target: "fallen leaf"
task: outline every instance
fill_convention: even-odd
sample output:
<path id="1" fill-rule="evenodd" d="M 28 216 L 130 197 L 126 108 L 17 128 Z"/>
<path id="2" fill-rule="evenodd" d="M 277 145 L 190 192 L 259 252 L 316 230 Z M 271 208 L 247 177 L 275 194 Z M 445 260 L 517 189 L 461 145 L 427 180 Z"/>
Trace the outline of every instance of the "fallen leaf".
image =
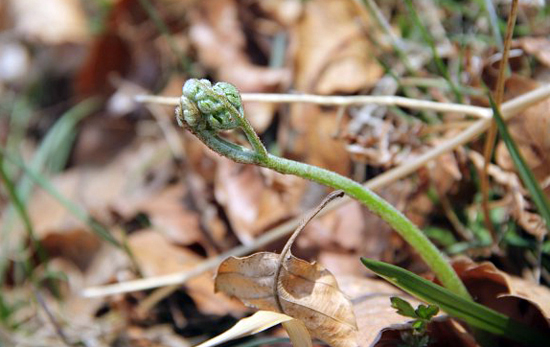
<path id="1" fill-rule="evenodd" d="M 190 14 L 191 25 L 190 32 L 190 38 L 197 49 L 200 60 L 206 67 L 217 70 L 217 78 L 234 84 L 240 90 L 244 92 L 263 92 L 274 91 L 280 86 L 288 83 L 289 71 L 285 69 L 277 69 L 254 65 L 246 54 L 246 37 L 239 19 L 237 2 L 233 0 L 214 0 L 200 3 Z"/>
<path id="2" fill-rule="evenodd" d="M 478 302 L 528 325 L 542 329 L 550 329 L 550 323 L 548 319 L 550 316 L 550 290 L 533 282 L 529 282 L 507 274 L 497 269 L 492 263 L 486 262 L 477 264 L 470 260 L 465 258 L 461 258 L 453 261 L 453 267 L 474 298 Z"/>
<path id="3" fill-rule="evenodd" d="M 352 1 L 331 0 L 329 1 L 309 1 L 304 4 L 303 14 L 290 31 L 290 51 L 295 71 L 294 82 L 296 90 L 306 93 L 324 94 L 341 93 L 357 93 L 374 84 L 382 74 L 380 66 L 368 53 L 372 48 L 356 19 L 364 10 Z M 346 175 L 350 172 L 351 162 L 344 143 L 332 136 L 340 126 L 337 115 L 338 110 L 334 108 L 323 108 L 316 105 L 295 104 L 290 106 L 290 119 L 279 135 L 279 144 L 287 156 Z M 316 131 L 310 131 L 313 124 Z"/>
<path id="4" fill-rule="evenodd" d="M 148 277 L 173 273 L 191 269 L 202 259 L 188 249 L 171 244 L 159 233 L 153 230 L 148 229 L 133 233 L 128 237 L 128 243 L 144 275 Z"/>
<path id="5" fill-rule="evenodd" d="M 524 230 L 536 237 L 544 237 L 546 233 L 543 220 L 539 214 L 530 211 L 532 206 L 528 200 L 528 192 L 522 185 L 517 173 L 504 170 L 499 166 L 490 163 L 488 170 L 488 174 L 493 178 L 495 182 L 502 186 L 506 192 L 506 196 L 502 199 L 510 214 Z M 483 156 L 475 151 L 470 151 L 468 155 L 478 170 L 482 170 L 484 161 Z"/>
<path id="6" fill-rule="evenodd" d="M 349 175 L 351 164 L 351 157 L 346 148 L 345 143 L 332 137 L 339 125 L 337 117 L 338 110 L 331 108 L 327 109 L 316 105 L 291 104 L 290 117 L 282 127 L 278 137 L 278 143 L 281 149 L 284 151 L 285 157 L 289 157 L 345 175 Z M 311 130 L 314 125 L 314 131 Z"/>
<path id="7" fill-rule="evenodd" d="M 299 0 L 261 0 L 256 2 L 260 7 L 269 17 L 273 18 L 276 22 L 288 27 L 296 23 L 300 16 L 303 12 L 304 3 Z"/>
<path id="8" fill-rule="evenodd" d="M 144 213 L 149 217 L 152 227 L 170 240 L 179 245 L 187 246 L 196 243 L 204 244 L 203 236 L 200 229 L 200 223 L 198 213 L 189 210 L 185 207 L 184 200 L 187 193 L 185 188 L 182 184 L 169 187 L 149 198 L 142 201 L 143 202 L 134 208 L 138 211 Z"/>
<path id="9" fill-rule="evenodd" d="M 286 314 L 303 322 L 312 335 L 336 347 L 357 346 L 357 328 L 351 302 L 340 290 L 334 276 L 327 270 L 317 263 L 309 263 L 293 256 L 290 251 L 291 246 L 301 230 L 330 200 L 342 195 L 341 191 L 328 196 L 313 214 L 301 224 L 290 238 L 280 255 L 275 253 L 267 252 L 260 252 L 244 258 L 230 257 L 221 263 L 215 279 L 215 290 L 224 292 L 230 296 L 239 298 L 245 305 L 257 308 Z"/>
<path id="10" fill-rule="evenodd" d="M 125 76 L 128 72 L 131 65 L 131 49 L 129 44 L 117 32 L 108 32 L 95 39 L 90 48 L 87 56 L 81 68 L 76 77 L 75 84 L 76 93 L 81 97 L 86 97 L 92 95 L 102 95 L 109 94 L 114 91 L 114 87 L 108 82 L 109 74 L 115 74 Z"/>
<path id="11" fill-rule="evenodd" d="M 197 50 L 199 58 L 202 64 L 216 72 L 215 78 L 234 84 L 241 92 L 274 92 L 289 84 L 290 74 L 288 68 L 275 68 L 254 64 L 247 53 L 247 40 L 239 13 L 239 2 L 232 0 L 216 0 L 203 2 L 190 13 L 191 26 L 190 31 L 190 38 Z M 247 117 L 258 133 L 265 131 L 271 122 L 277 105 L 265 103 L 244 103 Z M 250 11 L 249 7 L 242 7 L 242 11 Z"/>
<path id="12" fill-rule="evenodd" d="M 295 48 L 295 83 L 298 91 L 320 94 L 343 93 L 355 93 L 375 83 L 383 73 L 382 68 L 370 54 L 372 47 L 363 31 L 362 25 L 357 22 L 358 15 L 365 12 L 364 8 L 353 1 L 345 0 L 306 1 L 303 14 L 297 24 L 295 29 L 291 34 L 292 44 Z M 364 16 L 360 19 L 369 18 Z"/>
<path id="13" fill-rule="evenodd" d="M 299 210 L 301 194 L 305 185 L 303 180 L 294 176 L 289 176 L 262 170 L 257 166 L 237 164 L 225 158 L 219 157 L 216 173 L 215 194 L 216 199 L 225 209 L 232 227 L 240 241 L 244 244 L 250 244 L 256 236 L 269 227 L 296 214 Z"/>
<path id="14" fill-rule="evenodd" d="M 412 319 L 399 315 L 394 308 L 391 307 L 390 300 L 391 296 L 398 296 L 407 300 L 414 306 L 416 306 L 421 303 L 417 300 L 412 298 L 397 288 L 386 282 L 378 279 L 353 276 L 339 276 L 338 279 L 341 288 L 351 299 L 357 321 L 359 346 L 371 346 L 379 339 L 383 329 L 392 326 L 400 324 L 405 324 Z"/>
<path id="15" fill-rule="evenodd" d="M 318 260 L 335 275 L 364 274 L 364 269 L 357 260 L 359 256 L 363 256 L 390 262 L 405 257 L 415 257 L 407 244 L 389 225 L 356 201 L 352 201 L 314 220 L 307 226 L 302 235 L 296 242 L 301 255 L 308 256 L 312 253 L 318 253 Z M 433 204 L 423 193 L 425 189 L 420 189 L 410 180 L 400 180 L 380 189 L 377 193 L 391 204 L 420 225 L 425 224 L 425 218 L 433 208 Z M 412 259 L 415 265 L 423 266 L 421 260 L 417 257 Z"/>
<path id="16" fill-rule="evenodd" d="M 171 243 L 159 233 L 153 230 L 149 229 L 133 233 L 128 237 L 128 243 L 142 272 L 146 277 L 157 276 L 191 270 L 204 259 L 187 248 L 179 247 Z M 206 314 L 226 315 L 230 312 L 235 313 L 242 311 L 241 307 L 238 303 L 223 296 L 213 294 L 214 286 L 211 273 L 205 273 L 190 280 L 186 285 L 186 291 L 192 297 L 194 302 L 201 311 Z"/>

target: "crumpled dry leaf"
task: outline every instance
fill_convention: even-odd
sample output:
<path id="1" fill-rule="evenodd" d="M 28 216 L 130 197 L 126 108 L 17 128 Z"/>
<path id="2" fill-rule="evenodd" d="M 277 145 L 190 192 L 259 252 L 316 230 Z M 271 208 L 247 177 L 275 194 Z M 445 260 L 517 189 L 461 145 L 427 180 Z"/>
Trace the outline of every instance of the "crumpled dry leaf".
<path id="1" fill-rule="evenodd" d="M 550 289 L 529 281 L 509 275 L 497 269 L 492 263 L 486 262 L 477 264 L 470 260 L 465 258 L 461 258 L 453 261 L 453 267 L 472 295 L 478 302 L 528 325 L 541 329 L 550 329 L 550 322 L 548 319 L 550 316 Z"/>
<path id="2" fill-rule="evenodd" d="M 293 234 L 285 246 L 281 254 L 266 252 L 260 252 L 244 258 L 230 257 L 221 263 L 215 279 L 215 291 L 222 291 L 231 296 L 239 298 L 244 303 L 249 306 L 261 309 L 284 313 L 303 322 L 313 336 L 321 339 L 335 347 L 357 346 L 356 334 L 357 328 L 351 302 L 340 290 L 334 276 L 327 270 L 317 263 L 309 263 L 293 256 L 290 251 L 293 242 L 308 221 L 316 215 L 331 199 L 343 195 L 339 192 L 329 196 L 319 207 L 316 212 L 302 223 Z"/>

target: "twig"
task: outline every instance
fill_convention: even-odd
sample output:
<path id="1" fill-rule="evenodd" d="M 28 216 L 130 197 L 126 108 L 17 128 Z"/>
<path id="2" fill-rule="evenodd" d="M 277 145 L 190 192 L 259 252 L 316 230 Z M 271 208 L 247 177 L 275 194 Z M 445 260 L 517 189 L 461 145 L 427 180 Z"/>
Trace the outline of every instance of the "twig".
<path id="1" fill-rule="evenodd" d="M 480 177 L 482 200 L 481 205 L 483 213 L 485 224 L 492 237 L 493 245 L 496 244 L 498 237 L 494 226 L 490 218 L 489 197 L 489 181 L 488 168 L 492 156 L 497 133 L 497 124 L 493 121 L 490 126 L 485 143 L 483 155 L 484 154 L 485 163 L 482 171 Z M 503 100 L 505 77 L 507 69 L 512 37 L 516 19 L 518 6 L 518 0 L 513 0 L 510 14 L 508 18 L 506 35 L 502 55 L 499 66 L 499 70 L 495 95 L 495 103 L 497 108 L 499 108 Z"/>
<path id="2" fill-rule="evenodd" d="M 108 285 L 87 288 L 80 294 L 85 297 L 98 297 L 150 289 L 166 286 L 179 286 L 191 278 L 195 277 L 218 266 L 221 261 L 230 256 L 243 256 L 264 246 L 290 233 L 298 226 L 300 219 L 295 218 L 279 226 L 270 230 L 259 237 L 251 245 L 241 245 L 217 256 L 204 261 L 191 270 L 183 272 Z M 414 172 L 428 162 L 449 151 L 468 142 L 485 131 L 489 126 L 492 119 L 482 119 L 475 122 L 472 126 L 450 139 L 420 156 L 415 160 L 392 169 L 366 182 L 364 186 L 373 190 L 377 190 Z M 545 85 L 507 102 L 502 105 L 502 114 L 504 119 L 508 119 L 529 107 L 550 97 L 550 85 Z M 321 211 L 319 215 L 323 215 L 351 201 L 350 197 L 344 197 Z"/>
<path id="3" fill-rule="evenodd" d="M 290 103 L 309 103 L 323 105 L 328 105 L 343 106 L 369 104 L 373 104 L 404 107 L 413 109 L 460 113 L 481 118 L 487 118 L 491 117 L 492 112 L 489 108 L 451 103 L 446 103 L 395 96 L 373 96 L 369 95 L 349 96 L 326 96 L 306 94 L 283 94 L 243 93 L 241 95 L 243 102 Z M 166 97 L 147 95 L 136 95 L 136 101 L 146 103 L 153 103 L 171 106 L 177 106 L 180 99 L 179 97 Z"/>

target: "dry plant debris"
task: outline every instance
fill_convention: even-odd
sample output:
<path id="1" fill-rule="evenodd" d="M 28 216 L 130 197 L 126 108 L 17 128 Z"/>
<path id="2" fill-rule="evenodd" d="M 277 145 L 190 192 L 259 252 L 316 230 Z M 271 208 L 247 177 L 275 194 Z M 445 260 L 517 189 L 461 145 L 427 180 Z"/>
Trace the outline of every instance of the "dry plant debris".
<path id="1" fill-rule="evenodd" d="M 501 57 L 498 40 L 509 14 L 510 1 L 483 1 L 413 0 L 414 6 L 430 37 L 425 37 L 402 1 L 301 0 L 96 0 L 0 0 L 0 165 L 16 188 L 31 228 L 19 217 L 6 180 L 0 182 L 0 345 L 57 347 L 63 344 L 104 347 L 151 346 L 189 347 L 223 333 L 251 310 L 223 293 L 214 293 L 214 271 L 226 253 L 257 254 L 240 262 L 268 262 L 268 268 L 252 267 L 252 271 L 277 271 L 280 254 L 261 252 L 283 249 L 283 236 L 292 232 L 302 215 L 327 193 L 325 188 L 301 179 L 227 161 L 178 129 L 170 107 L 135 103 L 135 94 L 179 96 L 184 82 L 192 77 L 231 82 L 242 92 L 255 93 L 255 101 L 244 102 L 245 114 L 271 153 L 317 165 L 374 185 L 377 192 L 422 228 L 445 253 L 470 258 L 454 262 L 456 269 L 479 301 L 534 326 L 548 329 L 550 272 L 548 232 L 503 143 L 499 141 L 489 166 L 491 219 L 499 236 L 496 245 L 487 241 L 487 229 L 480 217 L 478 177 L 483 165 L 482 138 L 463 137 L 465 132 L 481 134 L 478 117 L 454 111 L 436 111 L 389 105 L 320 105 L 313 103 L 261 101 L 266 92 L 291 96 L 397 96 L 419 101 L 459 103 L 448 81 L 457 85 L 464 105 L 486 112 L 489 105 L 484 88 L 494 89 Z M 251 277 L 245 281 L 274 298 L 271 288 L 280 283 L 279 294 L 292 295 L 308 283 L 285 270 L 304 271 L 318 281 L 338 282 L 337 300 L 351 299 L 346 309 L 355 315 L 359 346 L 401 346 L 413 331 L 410 320 L 390 307 L 390 296 L 403 297 L 416 307 L 420 303 L 367 273 L 358 260 L 361 255 L 393 263 L 430 278 L 426 266 L 395 231 L 356 202 L 346 202 L 311 221 L 288 253 L 278 281 L 270 276 L 262 288 Z M 550 80 L 550 7 L 543 1 L 521 1 L 503 98 L 508 102 L 548 87 Z M 508 127 L 545 194 L 550 197 L 549 101 L 548 96 L 508 120 Z M 427 325 L 432 345 L 477 346 L 473 333 L 455 320 L 441 315 Z M 154 285 L 158 277 L 190 273 L 192 278 L 175 286 L 87 299 L 79 295 L 87 289 L 147 280 Z M 19 159 L 69 203 L 68 207 L 39 184 L 28 185 L 30 175 L 8 159 Z M 283 336 L 280 327 L 235 341 L 230 346 L 246 343 L 267 344 L 264 339 Z M 70 113 L 90 96 L 96 107 L 81 116 Z M 115 247 L 97 232 L 96 222 L 127 249 Z M 461 143 L 425 162 L 423 157 L 454 142 Z M 274 313 L 286 326 L 297 317 L 285 315 Z M 241 142 L 239 133 L 226 133 L 232 141 Z M 449 77 L 439 70 L 436 52 Z M 280 311 L 271 298 L 264 303 Z M 53 132 L 66 127 L 65 137 Z M 234 258 L 223 265 L 238 266 Z"/>
<path id="2" fill-rule="evenodd" d="M 327 197 L 314 213 L 299 226 L 287 242 L 281 253 L 261 252 L 242 258 L 231 257 L 223 261 L 217 271 L 215 282 L 215 291 L 221 291 L 233 297 L 237 297 L 248 306 L 260 309 L 284 313 L 302 322 L 310 332 L 312 336 L 319 338 L 333 346 L 340 347 L 348 347 L 357 346 L 357 327 L 351 302 L 340 290 L 335 278 L 327 269 L 316 263 L 310 263 L 295 257 L 291 253 L 291 248 L 296 238 L 308 222 L 332 199 L 343 196 L 343 192 L 336 192 Z"/>

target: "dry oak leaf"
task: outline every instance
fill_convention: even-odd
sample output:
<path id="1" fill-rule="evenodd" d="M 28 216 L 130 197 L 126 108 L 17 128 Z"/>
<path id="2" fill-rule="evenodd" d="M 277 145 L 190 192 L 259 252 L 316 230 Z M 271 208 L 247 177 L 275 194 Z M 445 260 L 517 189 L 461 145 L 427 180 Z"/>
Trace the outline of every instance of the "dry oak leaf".
<path id="1" fill-rule="evenodd" d="M 260 252 L 244 258 L 232 257 L 228 258 L 220 264 L 215 280 L 215 292 L 221 291 L 231 296 L 239 299 L 246 305 L 255 308 L 283 313 L 303 322 L 311 334 L 335 347 L 357 347 L 357 327 L 352 304 L 346 295 L 341 292 L 334 276 L 326 269 L 316 262 L 311 263 L 297 258 L 291 254 L 290 249 L 296 237 L 308 221 L 319 212 L 326 203 L 337 196 L 342 196 L 341 192 L 329 196 L 312 215 L 301 224 L 290 238 L 280 255 L 272 252 Z"/>

